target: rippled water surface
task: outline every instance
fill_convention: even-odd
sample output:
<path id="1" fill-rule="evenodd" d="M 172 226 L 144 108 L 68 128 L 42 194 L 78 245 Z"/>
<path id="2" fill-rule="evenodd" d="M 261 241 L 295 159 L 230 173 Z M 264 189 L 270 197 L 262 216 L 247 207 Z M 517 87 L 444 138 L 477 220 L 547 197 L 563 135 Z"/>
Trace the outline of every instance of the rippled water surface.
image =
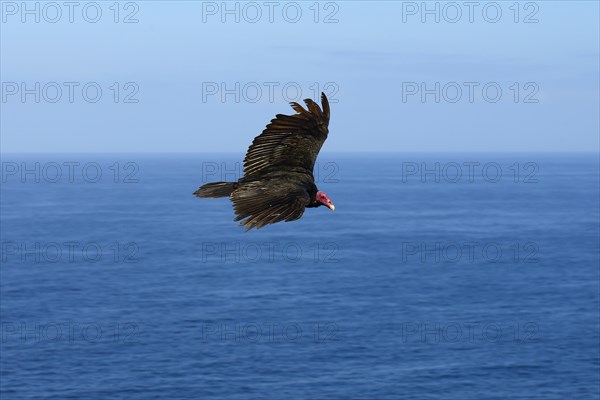
<path id="1" fill-rule="evenodd" d="M 228 199 L 197 199 L 190 194 L 203 182 L 236 176 L 241 157 L 214 155 L 3 156 L 1 303 L 2 337 L 1 392 L 4 399 L 148 399 L 152 398 L 277 399 L 537 399 L 598 398 L 599 350 L 599 228 L 598 157 L 583 155 L 323 155 L 318 162 L 318 186 L 332 198 L 337 210 L 309 209 L 300 221 L 279 224 L 247 233 L 235 223 Z"/>

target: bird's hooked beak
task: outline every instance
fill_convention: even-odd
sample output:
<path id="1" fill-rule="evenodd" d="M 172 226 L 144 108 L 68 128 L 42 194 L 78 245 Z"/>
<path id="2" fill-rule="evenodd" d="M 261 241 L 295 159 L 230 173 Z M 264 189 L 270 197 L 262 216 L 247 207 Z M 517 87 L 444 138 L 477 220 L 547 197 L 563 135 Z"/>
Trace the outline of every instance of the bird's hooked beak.
<path id="1" fill-rule="evenodd" d="M 332 211 L 334 211 L 335 207 L 329 197 L 323 192 L 318 191 L 316 197 L 316 201 L 322 205 L 326 206 L 328 208 Z"/>

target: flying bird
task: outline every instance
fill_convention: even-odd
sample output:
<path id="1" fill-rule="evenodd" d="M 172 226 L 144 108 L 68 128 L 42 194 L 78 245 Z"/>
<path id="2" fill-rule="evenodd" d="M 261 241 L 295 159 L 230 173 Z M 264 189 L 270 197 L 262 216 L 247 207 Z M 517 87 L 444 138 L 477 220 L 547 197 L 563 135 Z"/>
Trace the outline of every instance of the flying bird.
<path id="1" fill-rule="evenodd" d="M 236 182 L 213 182 L 204 185 L 192 194 L 204 198 L 229 197 L 233 203 L 236 220 L 248 230 L 283 221 L 293 221 L 301 218 L 306 208 L 325 206 L 333 211 L 335 207 L 329 197 L 317 188 L 314 181 L 313 170 L 317 156 L 328 135 L 328 127 L 330 116 L 330 109 L 327 97 L 321 92 L 322 109 L 312 99 L 304 99 L 307 109 L 295 102 L 289 103 L 297 113 L 293 115 L 277 114 L 266 127 L 261 134 L 254 139 L 248 150 L 244 159 L 244 175 Z"/>

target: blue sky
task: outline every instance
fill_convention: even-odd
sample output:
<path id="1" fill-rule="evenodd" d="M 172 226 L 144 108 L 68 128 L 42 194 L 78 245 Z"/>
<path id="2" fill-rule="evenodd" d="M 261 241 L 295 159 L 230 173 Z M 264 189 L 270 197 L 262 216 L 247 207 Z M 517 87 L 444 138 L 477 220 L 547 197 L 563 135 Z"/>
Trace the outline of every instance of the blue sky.
<path id="1" fill-rule="evenodd" d="M 117 12 L 112 1 L 95 3 L 98 7 L 82 1 L 72 10 L 33 2 L 27 3 L 31 13 L 24 12 L 21 2 L 2 2 L 1 34 L 1 152 L 243 152 L 276 113 L 292 113 L 286 101 L 315 96 L 322 89 L 333 99 L 330 134 L 325 151 L 599 151 L 599 5 L 594 1 L 475 2 L 471 10 L 461 2 L 427 2 L 427 14 L 421 2 L 377 2 L 355 1 L 316 2 L 230 2 L 224 7 L 222 2 L 160 1 L 120 2 Z"/>

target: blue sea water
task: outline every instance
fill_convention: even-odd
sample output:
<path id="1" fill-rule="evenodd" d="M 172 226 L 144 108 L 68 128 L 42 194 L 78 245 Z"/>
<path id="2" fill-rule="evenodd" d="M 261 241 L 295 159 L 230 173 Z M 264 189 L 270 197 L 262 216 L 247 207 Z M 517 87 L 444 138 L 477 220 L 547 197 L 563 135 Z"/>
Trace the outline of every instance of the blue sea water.
<path id="1" fill-rule="evenodd" d="M 445 154 L 321 155 L 318 166 L 318 186 L 336 203 L 335 213 L 325 208 L 308 209 L 301 220 L 246 232 L 234 222 L 228 199 L 197 199 L 191 193 L 204 182 L 237 176 L 242 156 L 211 154 L 187 155 L 8 155 L 2 157 L 1 221 L 1 395 L 3 399 L 187 399 L 599 399 L 599 167 L 597 154 Z"/>

